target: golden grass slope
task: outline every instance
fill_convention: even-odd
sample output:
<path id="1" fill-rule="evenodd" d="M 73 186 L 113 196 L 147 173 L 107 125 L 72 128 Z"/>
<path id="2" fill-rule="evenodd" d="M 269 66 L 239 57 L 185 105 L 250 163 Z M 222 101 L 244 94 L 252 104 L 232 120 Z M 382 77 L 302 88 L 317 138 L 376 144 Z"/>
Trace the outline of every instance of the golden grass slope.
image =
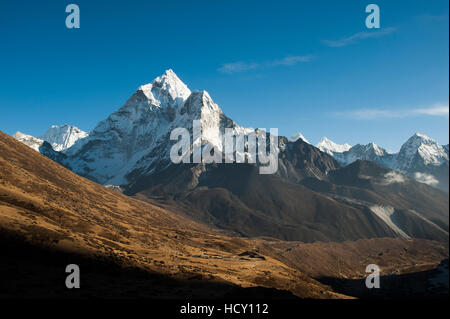
<path id="1" fill-rule="evenodd" d="M 448 243 L 423 240 L 405 240 L 394 238 L 369 239 L 340 243 L 330 243 L 318 242 L 309 244 L 262 238 L 248 239 L 228 236 L 219 230 L 195 222 L 172 211 L 170 207 L 160 207 L 106 188 L 77 175 L 0 131 L 0 242 L 2 233 L 13 233 L 37 247 L 48 247 L 63 252 L 72 252 L 99 260 L 107 259 L 124 269 L 137 267 L 148 273 L 160 274 L 178 280 L 192 280 L 204 283 L 219 283 L 240 287 L 262 287 L 288 291 L 301 298 L 348 298 L 316 280 L 323 277 L 348 278 L 360 278 L 364 276 L 366 265 L 372 263 L 380 265 L 385 273 L 408 273 L 433 268 L 444 258 L 448 257 Z M 183 291 L 179 294 L 172 294 L 171 288 L 163 294 L 149 293 L 148 297 L 187 297 Z M 205 297 L 221 297 L 216 290 L 207 289 Z M 11 263 L 15 261 L 0 259 L 0 263 Z M 6 269 L 14 269 L 13 265 Z M 2 293 L 0 284 L 0 298 Z"/>
<path id="2" fill-rule="evenodd" d="M 198 280 L 229 283 L 243 287 L 263 287 L 287 290 L 299 297 L 310 298 L 341 298 L 346 297 L 334 292 L 329 288 L 278 260 L 267 255 L 256 258 L 249 256 L 238 256 L 246 251 L 256 251 L 259 241 L 228 237 L 216 231 L 166 210 L 107 189 L 75 174 L 28 147 L 0 132 L 0 231 L 14 232 L 34 245 L 49 247 L 84 254 L 95 258 L 104 257 L 110 258 L 124 267 L 139 267 L 148 271 L 162 274 L 181 279 L 194 277 Z"/>

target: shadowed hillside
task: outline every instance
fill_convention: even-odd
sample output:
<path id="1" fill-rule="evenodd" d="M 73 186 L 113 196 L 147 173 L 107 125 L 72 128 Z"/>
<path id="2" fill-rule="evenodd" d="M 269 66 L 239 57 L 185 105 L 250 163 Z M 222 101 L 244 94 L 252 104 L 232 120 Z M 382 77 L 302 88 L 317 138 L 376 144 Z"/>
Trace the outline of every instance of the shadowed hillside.
<path id="1" fill-rule="evenodd" d="M 10 290 L 2 291 L 2 295 L 14 294 L 14 272 L 18 268 L 10 266 L 27 260 L 38 269 L 46 269 L 52 273 L 68 260 L 76 264 L 91 260 L 90 264 L 113 263 L 110 269 L 120 272 L 122 277 L 133 281 L 138 273 L 133 270 L 139 268 L 144 276 L 162 276 L 166 283 L 193 279 L 199 283 L 197 291 L 191 291 L 192 295 L 205 297 L 205 292 L 212 290 L 204 287 L 223 287 L 218 290 L 226 293 L 231 286 L 276 288 L 290 291 L 298 297 L 340 298 L 344 296 L 333 293 L 330 289 L 296 270 L 269 256 L 262 258 L 246 257 L 241 253 L 254 250 L 254 243 L 248 240 L 228 237 L 171 212 L 107 189 L 75 174 L 8 136 L 0 132 L 0 226 L 2 234 L 12 234 L 3 244 L 3 248 L 10 258 L 1 258 L 2 269 L 8 269 L 12 272 L 8 284 Z M 161 297 L 179 297 L 185 294 L 174 289 L 174 284 L 162 286 L 162 292 L 152 291 Z M 29 274 L 28 282 L 32 286 L 41 284 L 41 275 L 37 272 Z M 50 249 L 51 259 L 35 258 L 36 252 L 44 249 Z M 123 284 L 117 284 L 116 289 L 121 290 Z M 47 264 L 49 260 L 54 260 L 57 264 Z M 181 283 L 180 289 L 185 289 Z"/>
<path id="2" fill-rule="evenodd" d="M 254 297 L 283 298 L 347 298 L 342 294 L 336 293 L 331 287 L 318 281 L 320 273 L 310 272 L 310 268 L 319 269 L 337 279 L 357 277 L 374 248 L 381 244 L 381 239 L 372 239 L 371 245 L 353 241 L 355 253 L 348 256 L 346 243 L 332 243 L 336 257 L 345 259 L 347 266 L 346 276 L 329 270 L 334 266 L 329 257 L 328 243 L 305 244 L 300 242 L 285 242 L 268 238 L 247 239 L 227 236 L 222 231 L 197 223 L 170 210 L 132 198 L 94 183 L 73 173 L 44 156 L 0 132 L 0 249 L 2 253 L 0 270 L 7 275 L 0 288 L 0 297 L 82 297 L 213 298 L 245 296 L 248 288 Z M 405 263 L 436 265 L 449 254 L 444 243 L 409 240 L 407 245 L 418 245 L 422 247 L 400 259 L 391 259 L 391 255 L 399 255 L 406 246 L 402 240 L 393 238 L 382 244 L 392 252 L 377 260 L 391 267 L 401 266 Z M 65 266 L 70 263 L 79 264 L 82 274 L 82 290 L 67 292 L 64 286 Z M 240 190 L 245 194 L 245 187 Z"/>

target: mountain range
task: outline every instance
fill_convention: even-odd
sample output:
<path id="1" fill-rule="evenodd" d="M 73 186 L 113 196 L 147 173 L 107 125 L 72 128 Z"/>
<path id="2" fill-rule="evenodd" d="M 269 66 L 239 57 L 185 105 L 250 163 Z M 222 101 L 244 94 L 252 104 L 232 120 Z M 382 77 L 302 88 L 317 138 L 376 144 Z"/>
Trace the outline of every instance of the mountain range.
<path id="1" fill-rule="evenodd" d="M 299 132 L 288 138 L 265 133 L 267 146 L 278 151 L 278 170 L 273 174 L 260 174 L 261 162 L 233 163 L 195 161 L 175 163 L 171 160 L 171 147 L 179 141 L 170 138 L 174 128 L 188 128 L 192 143 L 182 156 L 190 159 L 195 157 L 195 149 L 214 151 L 222 160 L 223 136 L 228 128 L 239 137 L 254 131 L 241 126 L 225 114 L 206 91 L 191 91 L 171 69 L 148 84 L 140 86 L 121 107 L 99 123 L 88 133 L 70 125 L 54 126 L 38 138 L 18 132 L 12 138 L 0 132 L 0 245 L 8 259 L 19 260 L 20 273 L 32 272 L 27 265 L 44 269 L 41 258 L 25 259 L 16 247 L 22 247 L 32 256 L 44 256 L 55 265 L 74 258 L 82 258 L 84 267 L 91 267 L 100 286 L 109 287 L 106 291 L 92 290 L 92 294 L 114 296 L 131 282 L 132 295 L 185 296 L 223 296 L 238 292 L 244 295 L 251 286 L 264 295 L 317 298 L 344 298 L 367 294 L 352 288 L 363 276 L 367 263 L 376 263 L 392 274 L 417 272 L 408 279 L 411 287 L 427 278 L 421 271 L 433 269 L 448 255 L 449 210 L 448 187 L 448 148 L 419 133 L 411 137 L 397 154 L 391 154 L 373 143 L 366 145 L 340 145 L 324 138 L 314 147 Z M 126 280 L 116 287 L 110 287 L 100 270 L 112 268 Z M 57 268 L 43 272 L 47 282 L 54 281 Z M 34 285 L 37 296 L 44 292 L 37 287 L 48 287 L 39 277 Z M 30 279 L 19 277 L 9 285 L 13 287 L 22 280 L 22 286 L 28 285 Z M 416 290 L 404 292 L 402 287 L 389 293 L 405 296 Z M 195 120 L 201 125 L 200 137 L 193 134 Z M 248 142 L 241 155 L 236 149 L 235 155 L 251 156 Z M 3 271 L 14 273 L 10 265 L 0 263 Z M 147 275 L 126 269 L 130 266 L 145 270 Z M 426 282 L 422 287 L 418 296 L 429 294 Z M 141 279 L 154 288 L 140 287 Z"/>
<path id="2" fill-rule="evenodd" d="M 162 76 L 158 77 L 151 83 L 141 86 L 128 100 L 125 105 L 97 125 L 90 133 L 84 132 L 74 126 L 65 125 L 59 126 L 54 125 L 37 139 L 19 132 L 14 136 L 36 150 L 40 149 L 55 158 L 59 156 L 46 146 L 41 148 L 44 141 L 48 142 L 54 150 L 68 155 L 68 159 L 64 162 L 65 167 L 70 167 L 77 173 L 90 178 L 100 183 L 122 186 L 132 183 L 141 172 L 158 171 L 163 165 L 169 165 L 169 133 L 176 127 L 192 128 L 192 121 L 200 118 L 202 122 L 202 138 L 217 148 L 222 149 L 221 137 L 225 127 L 232 127 L 238 132 L 244 133 L 250 130 L 239 126 L 224 114 L 206 91 L 191 92 L 172 70 L 167 70 Z M 315 145 L 318 149 L 332 156 L 342 165 L 347 165 L 357 160 L 368 160 L 405 174 L 418 181 L 448 192 L 448 174 L 449 156 L 448 145 L 441 145 L 424 134 L 416 133 L 404 143 L 398 153 L 392 154 L 374 143 L 363 145 L 338 144 L 324 137 Z M 298 131 L 285 142 L 292 143 L 300 139 L 309 144 L 308 140 Z"/>
<path id="3" fill-rule="evenodd" d="M 104 187 L 78 175 L 5 134 L 0 131 L 0 247 L 2 254 L 0 270 L 3 275 L 0 298 L 155 298 L 159 299 L 206 298 L 263 298 L 268 299 L 369 297 L 363 283 L 366 264 L 377 263 L 388 276 L 381 280 L 390 288 L 374 295 L 380 297 L 425 297 L 442 296 L 441 288 L 427 282 L 440 274 L 436 268 L 448 254 L 448 242 L 435 240 L 395 238 L 370 238 L 353 241 L 304 243 L 296 241 L 282 241 L 271 238 L 240 238 L 182 216 L 177 207 L 172 206 L 173 210 L 166 209 L 163 201 L 152 204 Z M 76 263 L 82 271 L 82 289 L 66 289 L 64 282 L 67 275 L 64 270 L 69 263 Z M 247 176 L 240 176 L 244 182 Z"/>
<path id="4" fill-rule="evenodd" d="M 416 180 L 442 190 L 448 193 L 449 159 L 448 145 L 441 145 L 434 140 L 422 133 L 414 133 L 401 147 L 400 152 L 393 154 L 388 152 L 373 142 L 366 145 L 357 144 L 351 148 L 349 144 L 339 145 L 324 137 L 317 145 L 318 148 L 334 157 L 345 166 L 357 160 L 366 160 L 375 162 L 381 165 L 403 173 Z"/>
<path id="5" fill-rule="evenodd" d="M 322 151 L 330 155 L 332 155 L 335 153 L 342 153 L 351 149 L 351 145 L 350 145 L 346 143 L 342 145 L 335 143 L 327 138 L 328 137 L 323 137 L 316 145 L 316 147 L 320 149 Z"/>
<path id="6" fill-rule="evenodd" d="M 170 139 L 171 131 L 180 126 L 192 132 L 193 121 L 199 120 L 202 128 L 201 139 L 193 141 L 193 145 L 221 150 L 223 145 L 222 138 L 227 127 L 240 135 L 252 131 L 238 125 L 223 112 L 206 91 L 191 91 L 171 69 L 150 83 L 139 87 L 123 106 L 102 121 L 88 134 L 71 127 L 53 128 L 44 135 L 48 142 L 61 150 L 56 160 L 76 173 L 103 185 L 117 189 L 128 195 L 177 211 L 193 219 L 242 236 L 264 236 L 308 242 L 356 240 L 362 238 L 384 237 L 421 238 L 444 240 L 448 237 L 448 199 L 445 194 L 428 186 L 439 186 L 444 189 L 446 171 L 448 191 L 448 151 L 424 135 L 417 134 L 408 140 L 397 155 L 389 154 L 375 144 L 348 146 L 340 146 L 324 138 L 316 148 L 299 134 L 288 139 L 279 135 L 276 147 L 279 151 L 279 170 L 273 175 L 260 175 L 256 164 L 228 164 L 212 163 L 174 164 L 170 159 L 170 148 L 175 142 Z M 33 146 L 36 141 L 16 134 L 16 138 Z M 429 181 L 434 178 L 438 184 Z M 397 191 L 395 196 L 389 193 Z"/>

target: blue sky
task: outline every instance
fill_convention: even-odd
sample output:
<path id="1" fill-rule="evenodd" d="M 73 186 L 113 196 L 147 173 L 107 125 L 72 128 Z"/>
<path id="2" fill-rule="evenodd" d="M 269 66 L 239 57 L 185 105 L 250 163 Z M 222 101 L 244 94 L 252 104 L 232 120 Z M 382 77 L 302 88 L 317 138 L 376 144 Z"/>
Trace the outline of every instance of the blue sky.
<path id="1" fill-rule="evenodd" d="M 68 30 L 65 26 L 65 8 L 69 1 L 8 1 L 1 2 L 0 19 L 0 130 L 10 134 L 20 131 L 37 136 L 41 134 L 52 124 L 73 124 L 87 131 L 123 104 L 139 85 L 150 82 L 171 67 L 191 89 L 207 90 L 225 113 L 241 125 L 252 127 L 278 127 L 280 134 L 289 136 L 298 130 L 315 144 L 323 135 L 339 143 L 367 143 L 373 141 L 391 151 L 397 151 L 402 143 L 416 131 L 422 132 L 444 144 L 448 144 L 449 54 L 448 0 L 419 1 L 306 1 L 194 0 L 172 1 L 71 1 L 79 5 L 81 12 L 81 28 Z M 367 29 L 365 25 L 365 6 L 375 2 L 381 10 L 381 30 Z"/>

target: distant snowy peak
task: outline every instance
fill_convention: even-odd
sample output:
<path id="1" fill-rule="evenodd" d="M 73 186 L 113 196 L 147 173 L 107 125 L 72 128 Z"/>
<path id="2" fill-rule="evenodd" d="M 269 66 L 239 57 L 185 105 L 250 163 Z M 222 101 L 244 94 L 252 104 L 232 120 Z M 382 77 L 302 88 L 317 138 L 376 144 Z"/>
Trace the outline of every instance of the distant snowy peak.
<path id="1" fill-rule="evenodd" d="M 335 154 L 337 159 L 343 163 L 348 164 L 356 160 L 370 160 L 394 169 L 404 172 L 410 172 L 418 170 L 422 167 L 429 166 L 438 166 L 449 161 L 449 154 L 445 147 L 439 144 L 434 140 L 422 133 L 416 133 L 405 142 L 397 154 L 391 154 L 373 142 L 366 145 L 357 144 L 341 154 Z M 326 140 L 322 143 L 322 141 L 317 145 L 321 149 L 326 149 L 322 144 L 326 145 L 330 142 Z"/>
<path id="2" fill-rule="evenodd" d="M 289 139 L 290 142 L 294 142 L 298 140 L 298 139 L 302 139 L 305 142 L 309 144 L 311 143 L 301 134 L 303 133 L 298 132 L 296 133 L 294 133 Z"/>
<path id="3" fill-rule="evenodd" d="M 397 169 L 404 171 L 408 171 L 419 165 L 432 166 L 438 166 L 449 161 L 449 156 L 448 151 L 434 140 L 422 133 L 416 133 L 403 144 L 397 157 Z"/>
<path id="4" fill-rule="evenodd" d="M 65 124 L 61 126 L 53 125 L 51 127 L 47 132 L 40 136 L 39 139 L 46 141 L 50 144 L 55 151 L 64 151 L 72 146 L 75 142 L 88 136 L 88 133 L 81 130 L 76 127 Z"/>
<path id="5" fill-rule="evenodd" d="M 396 170 L 409 176 L 421 182 L 441 189 L 448 192 L 448 170 L 449 156 L 448 147 L 440 145 L 434 140 L 422 133 L 416 133 L 403 144 L 399 152 L 395 154 L 391 154 L 373 142 L 365 145 L 358 144 L 343 152 L 334 152 L 329 150 L 330 141 L 328 139 L 324 139 L 316 146 L 331 155 L 339 162 L 344 165 L 350 164 L 357 160 L 365 160 L 375 162 L 383 166 Z"/>
<path id="6" fill-rule="evenodd" d="M 383 156 L 388 155 L 388 153 L 387 151 L 376 144 L 372 142 L 370 143 L 362 146 L 362 150 L 368 153 L 370 153 L 376 156 Z"/>
<path id="7" fill-rule="evenodd" d="M 14 138 L 22 143 L 39 152 L 40 151 L 40 147 L 43 145 L 44 141 L 44 140 L 36 138 L 30 135 L 25 134 L 19 131 L 13 135 Z"/>
<path id="8" fill-rule="evenodd" d="M 48 142 L 38 138 L 36 138 L 30 135 L 24 134 L 20 132 L 16 132 L 12 137 L 31 148 L 40 153 L 46 156 L 54 161 L 64 165 L 69 169 L 72 168 L 68 165 L 62 164 L 66 156 L 63 153 L 55 151 L 52 147 Z"/>
<path id="9" fill-rule="evenodd" d="M 320 149 L 322 151 L 330 155 L 332 155 L 335 153 L 342 153 L 349 150 L 352 146 L 346 143 L 342 145 L 340 144 L 335 143 L 327 138 L 328 137 L 324 137 L 317 143 L 316 147 Z"/>
<path id="10" fill-rule="evenodd" d="M 352 163 L 357 160 L 363 160 L 372 161 L 384 166 L 391 167 L 394 159 L 394 155 L 389 153 L 384 149 L 380 147 L 374 143 L 370 143 L 365 145 L 358 144 L 353 146 L 347 151 L 340 153 L 333 153 L 334 157 L 341 163 L 346 165 Z"/>

